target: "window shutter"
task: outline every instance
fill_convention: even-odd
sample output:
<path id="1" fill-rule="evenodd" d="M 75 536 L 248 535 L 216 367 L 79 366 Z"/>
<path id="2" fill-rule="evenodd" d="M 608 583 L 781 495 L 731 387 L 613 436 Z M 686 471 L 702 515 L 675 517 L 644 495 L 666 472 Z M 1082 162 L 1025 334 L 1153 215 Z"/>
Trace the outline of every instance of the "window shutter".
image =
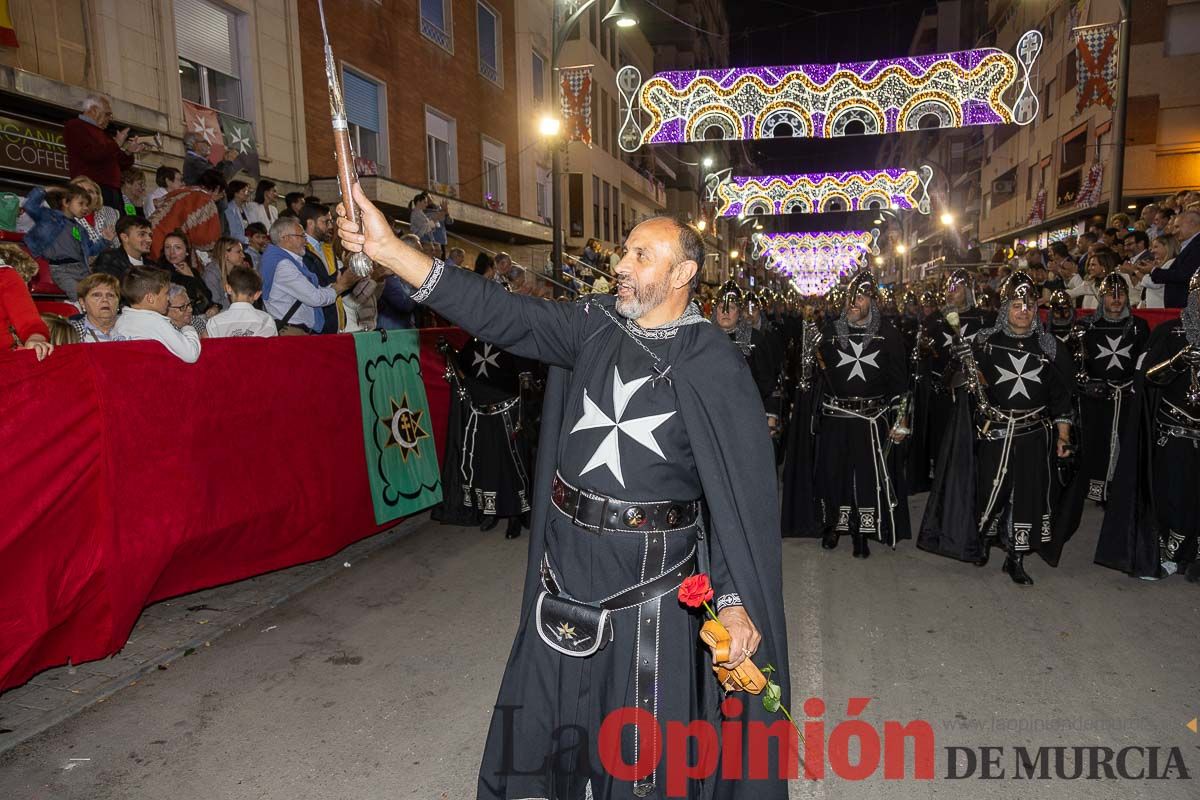
<path id="1" fill-rule="evenodd" d="M 343 68 L 343 89 L 348 122 L 375 132 L 381 132 L 381 124 L 379 110 L 379 85 Z"/>
<path id="2" fill-rule="evenodd" d="M 181 57 L 231 76 L 238 77 L 240 73 L 234 53 L 233 28 L 233 14 L 204 0 L 175 0 L 176 20 L 175 18 L 178 52 Z"/>

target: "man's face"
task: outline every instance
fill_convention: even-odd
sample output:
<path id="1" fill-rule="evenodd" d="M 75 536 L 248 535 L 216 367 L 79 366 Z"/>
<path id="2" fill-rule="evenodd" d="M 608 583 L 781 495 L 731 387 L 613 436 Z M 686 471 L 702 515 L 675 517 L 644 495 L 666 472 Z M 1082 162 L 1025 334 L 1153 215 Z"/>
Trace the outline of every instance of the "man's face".
<path id="1" fill-rule="evenodd" d="M 320 242 L 324 242 L 328 240 L 331 223 L 331 219 L 329 213 L 315 218 L 308 221 L 306 228 L 308 235 Z"/>
<path id="2" fill-rule="evenodd" d="M 186 292 L 182 292 L 164 301 L 165 313 L 176 326 L 182 326 L 191 322 L 193 317 L 191 302 Z M 162 291 L 165 299 L 169 292 L 169 288 Z"/>
<path id="3" fill-rule="evenodd" d="M 674 233 L 669 222 L 662 220 L 651 220 L 637 225 L 626 241 L 627 253 L 616 265 L 617 291 L 616 311 L 623 316 L 636 320 L 665 302 L 673 290 L 672 277 L 679 258 Z M 679 289 L 686 292 L 686 286 Z"/>
<path id="4" fill-rule="evenodd" d="M 280 247 L 295 254 L 303 254 L 305 250 L 305 236 L 298 225 L 283 235 L 280 240 Z"/>
<path id="5" fill-rule="evenodd" d="M 1008 307 L 1008 319 L 1010 327 L 1017 333 L 1023 333 L 1029 330 L 1033 322 L 1034 310 L 1033 305 L 1022 298 L 1018 298 L 1011 301 Z"/>
<path id="6" fill-rule="evenodd" d="M 946 294 L 946 299 L 949 306 L 956 308 L 961 308 L 966 302 L 966 287 L 961 283 L 955 283 L 948 288 Z"/>
<path id="7" fill-rule="evenodd" d="M 249 243 L 251 247 L 260 253 L 264 251 L 269 242 L 269 236 L 265 233 L 254 233 L 249 237 Z"/>
<path id="8" fill-rule="evenodd" d="M 869 314 L 871 301 L 869 297 L 865 294 L 860 294 L 852 301 L 848 302 L 847 307 L 847 320 L 851 323 L 859 323 L 865 320 Z"/>
<path id="9" fill-rule="evenodd" d="M 1200 214 L 1189 211 L 1176 216 L 1177 222 L 1178 233 L 1181 238 L 1185 240 L 1190 238 L 1200 232 Z"/>
<path id="10" fill-rule="evenodd" d="M 1122 291 L 1105 293 L 1104 300 L 1104 306 L 1106 314 L 1113 317 L 1118 316 L 1124 311 L 1126 300 L 1126 294 Z"/>
<path id="11" fill-rule="evenodd" d="M 1154 215 L 1154 224 L 1159 230 L 1163 230 L 1166 228 L 1168 221 L 1168 216 L 1164 211 L 1160 210 Z"/>
<path id="12" fill-rule="evenodd" d="M 93 322 L 106 327 L 115 319 L 119 305 L 117 294 L 111 286 L 104 284 L 99 284 L 90 291 L 82 300 L 85 313 Z"/>
<path id="13" fill-rule="evenodd" d="M 194 151 L 198 154 L 206 158 L 211 154 L 211 143 L 205 138 L 202 137 L 197 139 L 193 147 Z"/>
<path id="14" fill-rule="evenodd" d="M 1124 252 L 1127 257 L 1132 257 L 1136 255 L 1140 252 L 1137 241 L 1134 237 L 1130 236 L 1124 239 Z"/>
<path id="15" fill-rule="evenodd" d="M 119 236 L 124 251 L 131 257 L 139 259 L 150 252 L 152 240 L 151 229 L 141 226 L 134 226 Z"/>
<path id="16" fill-rule="evenodd" d="M 87 112 L 86 116 L 90 117 L 99 127 L 104 128 L 112 121 L 112 113 L 111 104 L 107 101 L 102 101 Z"/>
<path id="17" fill-rule="evenodd" d="M 716 321 L 718 325 L 722 330 L 727 332 L 733 330 L 736 326 L 740 316 L 740 307 L 735 303 L 731 302 L 727 304 L 719 301 L 716 306 Z"/>

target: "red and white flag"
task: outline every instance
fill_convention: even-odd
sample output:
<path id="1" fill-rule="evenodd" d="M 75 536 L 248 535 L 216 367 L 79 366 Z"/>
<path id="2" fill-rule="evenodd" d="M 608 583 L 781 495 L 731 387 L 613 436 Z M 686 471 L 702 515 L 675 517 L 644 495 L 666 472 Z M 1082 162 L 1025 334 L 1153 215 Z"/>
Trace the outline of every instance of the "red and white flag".
<path id="1" fill-rule="evenodd" d="M 592 142 L 591 122 L 592 78 L 590 67 L 564 68 L 560 72 L 560 89 L 561 113 L 565 131 L 566 141 L 580 141 L 590 146 Z"/>
<path id="2" fill-rule="evenodd" d="M 1114 108 L 1117 73 L 1117 47 L 1118 25 L 1114 24 L 1093 26 L 1075 32 L 1077 61 L 1077 115 L 1092 104 L 1103 105 L 1110 109 Z"/>
<path id="3" fill-rule="evenodd" d="M 209 157 L 211 163 L 216 164 L 221 161 L 226 148 L 218 114 L 215 110 L 183 100 L 185 131 L 201 134 L 211 145 L 211 151 Z"/>

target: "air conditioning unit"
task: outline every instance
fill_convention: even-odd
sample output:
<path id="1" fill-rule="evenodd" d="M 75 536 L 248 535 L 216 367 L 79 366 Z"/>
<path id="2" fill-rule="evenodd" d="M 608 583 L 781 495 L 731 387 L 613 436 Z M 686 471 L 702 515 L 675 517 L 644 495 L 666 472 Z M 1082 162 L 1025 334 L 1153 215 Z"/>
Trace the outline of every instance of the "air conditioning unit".
<path id="1" fill-rule="evenodd" d="M 993 181 L 992 185 L 993 193 L 998 194 L 1013 194 L 1016 190 L 1015 181 L 1010 179 L 1001 179 Z"/>

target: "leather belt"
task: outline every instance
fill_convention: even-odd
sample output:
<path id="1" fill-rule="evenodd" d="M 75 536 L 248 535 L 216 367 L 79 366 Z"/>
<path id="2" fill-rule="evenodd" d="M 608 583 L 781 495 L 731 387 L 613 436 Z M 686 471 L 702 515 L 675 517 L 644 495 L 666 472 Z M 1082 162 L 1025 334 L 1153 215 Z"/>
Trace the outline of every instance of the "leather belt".
<path id="1" fill-rule="evenodd" d="M 521 399 L 518 397 L 514 397 L 496 404 L 479 406 L 472 404 L 471 407 L 473 412 L 482 415 L 495 415 L 509 410 L 518 404 Z"/>
<path id="2" fill-rule="evenodd" d="M 1090 380 L 1086 382 L 1077 384 L 1079 390 L 1082 395 L 1095 399 L 1113 399 L 1117 393 L 1132 391 L 1132 381 L 1116 384 L 1107 381 L 1097 380 Z"/>
<path id="3" fill-rule="evenodd" d="M 985 418 L 976 420 L 977 438 L 992 441 L 1006 438 L 1011 432 L 1011 436 L 1020 436 L 1048 426 L 1049 418 L 1043 415 L 1039 415 L 1015 420 L 1010 429 L 1006 424 L 993 421 Z M 991 422 L 991 426 L 985 430 L 979 423 Z"/>
<path id="4" fill-rule="evenodd" d="M 699 501 L 682 502 L 672 501 L 628 502 L 587 492 L 572 486 L 556 474 L 552 486 L 552 501 L 557 509 L 570 518 L 573 524 L 599 534 L 615 532 L 665 531 L 690 527 L 697 521 L 700 509 Z"/>
<path id="5" fill-rule="evenodd" d="M 829 396 L 824 399 L 825 408 L 862 413 L 873 413 L 883 410 L 885 406 L 884 399 L 880 397 L 863 398 L 859 397 L 845 397 Z"/>
<path id="6" fill-rule="evenodd" d="M 1157 417 L 1158 427 L 1161 435 L 1192 440 L 1200 440 L 1200 418 L 1194 417 L 1168 401 L 1164 401 L 1160 406 Z"/>

